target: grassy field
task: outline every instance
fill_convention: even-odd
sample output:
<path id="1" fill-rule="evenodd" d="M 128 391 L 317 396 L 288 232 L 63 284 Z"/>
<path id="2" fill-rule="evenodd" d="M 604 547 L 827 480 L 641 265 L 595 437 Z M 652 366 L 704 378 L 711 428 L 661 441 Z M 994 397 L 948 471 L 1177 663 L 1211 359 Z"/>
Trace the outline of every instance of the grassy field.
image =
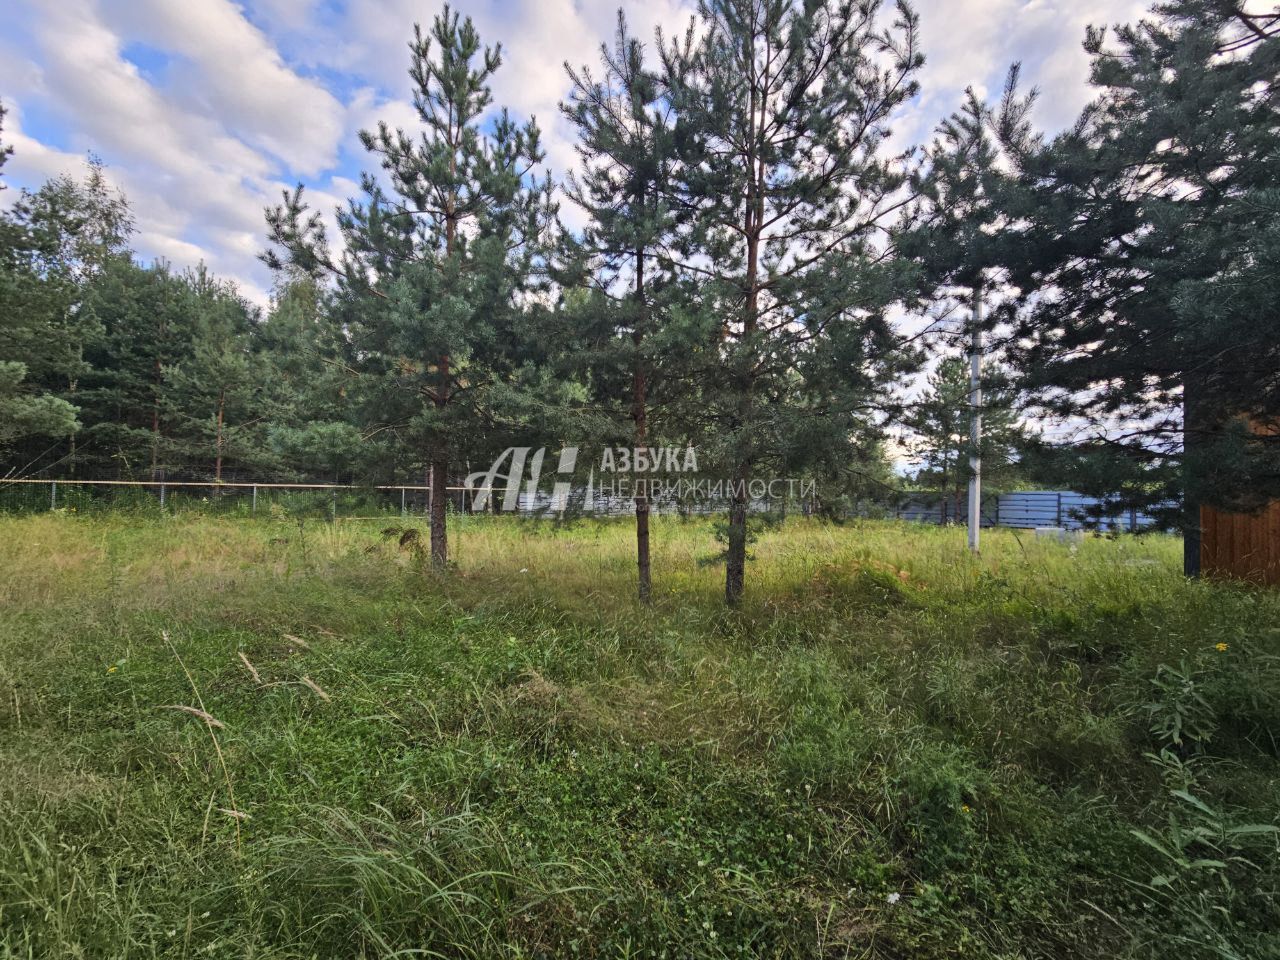
<path id="1" fill-rule="evenodd" d="M 453 530 L 458 569 L 438 579 L 380 523 L 50 515 L 0 518 L 0 957 L 1168 957 L 1279 957 L 1280 595 L 1242 587 L 1184 582 L 1176 570 L 1181 545 L 1169 538 L 1088 539 L 1077 550 L 994 531 L 974 561 L 958 529 L 792 521 L 760 538 L 742 611 L 725 612 L 709 524 L 659 521 L 654 532 L 655 605 L 645 611 L 632 602 L 631 529 L 624 523 L 541 524 L 462 517 Z"/>

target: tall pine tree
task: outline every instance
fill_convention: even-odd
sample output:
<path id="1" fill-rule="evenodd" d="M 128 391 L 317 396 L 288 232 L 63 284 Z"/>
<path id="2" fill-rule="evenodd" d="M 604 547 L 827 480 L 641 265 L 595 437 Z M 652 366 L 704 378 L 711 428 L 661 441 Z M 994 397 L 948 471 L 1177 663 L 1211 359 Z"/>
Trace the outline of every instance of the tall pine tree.
<path id="1" fill-rule="evenodd" d="M 285 253 L 267 253 L 267 264 L 277 268 L 287 262 L 308 272 L 325 271 L 337 278 L 339 302 L 351 322 L 356 348 L 382 394 L 381 403 L 429 447 L 431 557 L 437 568 L 447 563 L 446 490 L 450 466 L 466 460 L 474 435 L 485 427 L 487 393 L 520 364 L 512 354 L 522 316 L 519 298 L 528 285 L 544 232 L 553 216 L 549 183 L 530 179 L 543 156 L 536 123 L 517 124 L 504 109 L 487 119 L 491 98 L 488 82 L 501 63 L 500 47 L 484 48 L 470 18 L 462 20 L 446 6 L 427 36 L 417 27 L 410 47 L 415 109 L 423 128 L 419 135 L 382 124 L 360 135 L 365 148 L 377 158 L 391 190 L 370 173 L 362 176 L 363 201 L 354 200 L 337 216 L 345 247 L 339 259 L 330 252 L 321 220 L 306 208 L 299 188 L 267 215 L 271 238 Z"/>
<path id="2" fill-rule="evenodd" d="M 915 199 L 894 239 L 899 253 L 917 263 L 920 300 L 933 319 L 925 335 L 945 345 L 962 344 L 971 363 L 983 372 L 987 352 L 983 337 L 1016 306 L 1018 290 L 1007 287 L 1006 259 L 1020 256 L 1010 245 L 1008 195 L 1013 187 L 1003 164 L 990 110 L 969 88 L 961 108 L 942 122 L 912 179 Z M 1012 413 L 1013 399 L 1004 370 L 980 373 L 976 399 L 969 366 L 957 357 L 944 354 L 926 392 L 909 410 L 905 424 L 916 433 L 925 469 L 921 477 L 942 487 L 942 516 L 960 519 L 963 487 L 976 477 L 997 482 L 1009 476 L 1016 421 Z M 1020 99 L 1017 92 L 1018 65 L 1008 73 L 1003 110 L 1028 109 L 1036 94 Z M 975 428 L 981 439 L 974 442 Z"/>
<path id="3" fill-rule="evenodd" d="M 751 482 L 766 465 L 792 469 L 850 447 L 850 442 L 875 443 L 878 409 L 890 381 L 910 361 L 885 313 L 899 294 L 901 275 L 883 236 L 897 212 L 905 179 L 899 163 L 882 155 L 891 117 L 915 92 L 914 74 L 920 65 L 915 14 L 902 2 L 890 27 L 882 26 L 879 2 L 771 0 L 705 0 L 699 5 L 700 29 L 663 53 L 673 103 L 681 118 L 676 140 L 682 161 L 681 199 L 693 210 L 685 236 L 686 269 L 697 272 L 721 319 L 711 363 L 700 373 L 704 424 L 729 479 L 725 597 L 736 605 L 744 592 Z"/>
<path id="4" fill-rule="evenodd" d="M 589 221 L 579 238 L 567 237 L 568 254 L 564 282 L 589 289 L 591 296 L 579 299 L 577 312 L 585 319 L 582 339 L 590 346 L 578 355 L 597 400 L 622 399 L 632 426 L 628 440 L 634 450 L 645 449 L 657 435 L 651 411 L 668 401 L 680 382 L 671 369 L 692 344 L 685 287 L 674 267 L 671 248 L 677 234 L 678 212 L 671 202 L 674 158 L 674 114 L 660 74 L 646 65 L 643 45 L 629 34 L 620 10 L 613 46 L 602 45 L 600 77 L 585 66 L 577 70 L 566 64 L 573 90 L 561 110 L 577 131 L 582 173 L 570 176 L 566 189 L 570 199 L 588 214 Z M 650 501 L 643 477 L 638 479 L 634 497 L 638 596 L 643 603 L 651 598 Z"/>
<path id="5" fill-rule="evenodd" d="M 1280 494 L 1280 433 L 1252 429 L 1280 419 L 1280 111 L 1276 110 L 1280 55 L 1280 15 L 1251 13 L 1241 0 L 1170 0 L 1140 23 L 1116 28 L 1114 45 L 1103 30 L 1090 29 L 1085 46 L 1093 58 L 1092 81 L 1101 91 L 1074 127 L 1046 144 L 1032 134 L 1016 108 L 1004 117 L 1005 138 L 1017 163 L 1023 199 L 1011 212 L 1020 224 L 1020 258 L 1009 263 L 1018 286 L 1038 293 L 1021 314 L 1015 361 L 1049 413 L 1089 427 L 1084 440 L 1073 447 L 1080 483 L 1130 506 L 1149 507 L 1172 498 L 1184 501 L 1188 573 L 1196 570 L 1199 502 L 1246 510 Z"/>

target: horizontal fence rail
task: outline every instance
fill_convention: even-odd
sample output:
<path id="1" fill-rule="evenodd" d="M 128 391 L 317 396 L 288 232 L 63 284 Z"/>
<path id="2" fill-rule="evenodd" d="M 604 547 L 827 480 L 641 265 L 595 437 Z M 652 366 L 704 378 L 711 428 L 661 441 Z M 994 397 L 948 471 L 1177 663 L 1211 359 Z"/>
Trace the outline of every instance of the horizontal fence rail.
<path id="1" fill-rule="evenodd" d="M 176 480 L 135 481 L 13 478 L 0 480 L 0 510 L 25 512 L 60 509 L 75 512 L 129 509 L 174 511 L 193 509 L 230 514 L 328 515 L 330 519 L 356 519 L 352 514 L 370 513 L 377 517 L 426 513 L 430 505 L 430 486 L 422 484 L 340 484 L 268 482 L 231 482 Z M 464 500 L 484 488 L 449 486 L 445 487 L 457 509 L 465 509 Z"/>
<path id="2" fill-rule="evenodd" d="M 348 484 L 174 480 L 134 481 L 23 478 L 0 480 L 0 510 L 27 512 L 59 509 L 72 511 L 130 509 L 174 511 L 195 508 L 209 512 L 258 514 L 264 512 L 298 514 L 326 512 L 334 519 L 380 518 L 398 513 L 404 516 L 428 513 L 431 487 L 423 484 Z M 566 502 L 542 490 L 531 494 L 522 483 L 512 501 L 515 513 L 526 516 L 556 516 L 563 515 L 621 516 L 633 513 L 634 499 L 579 487 L 570 491 Z M 450 508 L 458 512 L 504 512 L 507 487 L 446 485 Z M 725 511 L 728 501 L 680 502 L 672 498 L 650 498 L 650 511 L 654 514 L 707 514 Z M 784 505 L 755 500 L 748 505 L 752 512 L 789 508 L 811 513 L 812 503 L 800 502 Z M 480 494 L 489 493 L 487 508 L 480 504 Z"/>
<path id="3" fill-rule="evenodd" d="M 31 512 L 60 509 L 74 512 L 129 509 L 174 512 L 190 508 L 232 515 L 327 516 L 332 520 L 422 515 L 429 511 L 431 486 L 424 484 L 358 484 L 169 480 L 137 481 L 20 478 L 0 480 L 0 510 Z M 983 527 L 1084 529 L 1092 526 L 1133 533 L 1157 527 L 1155 519 L 1137 510 L 1099 516 L 1106 502 L 1072 491 L 1015 491 L 984 497 L 980 514 Z M 635 502 L 629 497 L 594 492 L 589 498 L 585 487 L 571 490 L 566 503 L 545 492 L 520 489 L 514 503 L 517 514 L 525 516 L 575 514 L 620 516 L 632 514 Z M 890 517 L 912 522 L 940 524 L 965 522 L 968 498 L 917 494 L 895 503 L 865 502 L 850 512 L 855 515 Z M 489 512 L 501 511 L 507 488 L 448 485 L 449 507 L 456 512 L 474 512 L 480 493 L 489 492 Z M 725 510 L 726 501 L 687 502 L 658 498 L 649 501 L 652 514 L 707 515 Z M 754 501 L 748 506 L 755 512 L 791 510 L 804 514 L 812 513 L 815 505 L 807 500 L 789 503 Z"/>

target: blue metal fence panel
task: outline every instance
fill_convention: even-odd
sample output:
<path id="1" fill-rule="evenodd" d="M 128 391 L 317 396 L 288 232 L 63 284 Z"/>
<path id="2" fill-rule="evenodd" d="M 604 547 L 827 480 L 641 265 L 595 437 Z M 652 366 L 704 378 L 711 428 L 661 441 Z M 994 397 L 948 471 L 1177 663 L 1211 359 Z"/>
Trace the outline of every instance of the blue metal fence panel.
<path id="1" fill-rule="evenodd" d="M 1134 532 L 1155 526 L 1155 521 L 1145 513 L 1129 511 L 1095 517 L 1095 510 L 1104 503 L 1096 498 L 1072 491 L 1041 490 L 1037 491 L 1017 491 L 1001 494 L 996 501 L 984 502 L 982 513 L 982 525 L 1018 528 L 1057 527 L 1073 530 L 1084 529 L 1092 525 L 1107 529 Z M 937 498 L 921 498 L 908 501 L 897 509 L 896 516 L 905 520 L 929 523 L 955 522 L 963 523 L 967 514 L 967 498 L 962 497 L 959 504 L 949 503 L 945 510 Z"/>

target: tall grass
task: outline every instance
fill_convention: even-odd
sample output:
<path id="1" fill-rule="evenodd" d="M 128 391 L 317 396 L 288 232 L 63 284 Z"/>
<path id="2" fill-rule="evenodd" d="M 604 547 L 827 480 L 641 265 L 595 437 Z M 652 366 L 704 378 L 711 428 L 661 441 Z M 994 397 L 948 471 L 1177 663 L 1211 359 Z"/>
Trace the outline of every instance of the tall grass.
<path id="1" fill-rule="evenodd" d="M 456 569 L 436 577 L 383 521 L 45 514 L 0 522 L 0 957 L 594 956 L 1157 957 L 1277 956 L 1277 744 L 1280 708 L 1280 598 L 1248 587 L 1183 581 L 1176 568 L 1181 545 L 1166 537 L 1089 539 L 1075 548 L 995 530 L 974 559 L 956 529 L 792 521 L 760 538 L 742 610 L 724 610 L 709 525 L 663 518 L 654 529 L 654 605 L 633 602 L 632 533 L 626 522 L 542 523 L 490 517 L 455 518 Z"/>

